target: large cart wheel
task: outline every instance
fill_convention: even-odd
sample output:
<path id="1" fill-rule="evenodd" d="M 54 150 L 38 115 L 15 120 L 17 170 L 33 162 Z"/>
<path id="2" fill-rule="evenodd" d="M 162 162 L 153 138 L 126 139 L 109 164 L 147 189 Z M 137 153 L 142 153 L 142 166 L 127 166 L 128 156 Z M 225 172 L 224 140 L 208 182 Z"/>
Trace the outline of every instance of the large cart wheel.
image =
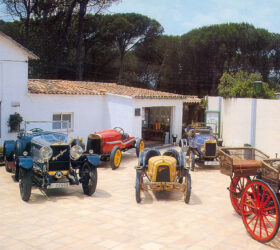
<path id="1" fill-rule="evenodd" d="M 195 155 L 193 151 L 190 151 L 189 158 L 189 163 L 192 171 L 194 171 L 195 163 Z"/>
<path id="2" fill-rule="evenodd" d="M 187 172 L 185 178 L 185 182 L 186 188 L 184 194 L 184 199 L 185 203 L 189 203 L 190 198 L 191 194 L 191 176 L 189 172 Z"/>
<path id="3" fill-rule="evenodd" d="M 26 170 L 20 169 L 20 176 L 19 185 L 21 197 L 23 201 L 28 201 L 30 198 L 32 186 L 32 179 L 31 170 Z"/>
<path id="4" fill-rule="evenodd" d="M 120 148 L 118 146 L 114 146 L 112 151 L 110 155 L 110 163 L 113 170 L 119 167 L 121 161 L 122 155 Z"/>
<path id="5" fill-rule="evenodd" d="M 258 241 L 263 243 L 269 241 L 273 239 L 277 233 L 279 228 L 279 203 L 275 193 L 269 185 L 265 182 L 261 180 L 254 180 L 247 184 L 242 196 L 241 203 L 241 211 L 243 222 L 247 230 L 251 237 Z"/>
<path id="6" fill-rule="evenodd" d="M 249 176 L 247 177 L 235 177 L 231 180 L 230 189 L 229 187 L 230 195 L 230 199 L 233 207 L 238 214 L 241 215 L 241 211 L 240 204 L 242 195 L 245 188 L 247 184 L 251 181 Z"/>
<path id="7" fill-rule="evenodd" d="M 88 165 L 84 166 L 84 171 L 86 171 L 86 173 L 83 173 L 83 179 L 82 186 L 84 194 L 90 196 L 95 192 L 97 184 L 97 169 L 94 167 L 90 167 L 88 163 L 85 163 Z"/>
<path id="8" fill-rule="evenodd" d="M 138 155 L 142 152 L 144 152 L 145 145 L 143 139 L 138 139 L 136 142 L 136 154 L 138 158 L 140 156 Z"/>
<path id="9" fill-rule="evenodd" d="M 143 174 L 140 172 L 136 172 L 136 187 L 135 185 L 136 193 L 136 202 L 139 203 L 141 202 L 141 188 L 143 181 Z"/>

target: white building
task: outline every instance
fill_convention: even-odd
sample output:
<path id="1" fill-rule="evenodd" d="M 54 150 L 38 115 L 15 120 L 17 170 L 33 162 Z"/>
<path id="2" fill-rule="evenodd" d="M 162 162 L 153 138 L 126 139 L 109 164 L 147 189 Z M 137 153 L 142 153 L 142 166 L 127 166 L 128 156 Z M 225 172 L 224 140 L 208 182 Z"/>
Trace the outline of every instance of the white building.
<path id="1" fill-rule="evenodd" d="M 17 112 L 26 120 L 43 120 L 54 121 L 65 120 L 70 122 L 70 135 L 74 137 L 80 136 L 86 139 L 89 133 L 95 132 L 101 130 L 116 127 L 122 127 L 128 134 L 138 137 L 145 137 L 147 139 L 159 136 L 163 138 L 168 131 L 170 139 L 173 134 L 177 134 L 178 138 L 181 138 L 182 128 L 183 103 L 199 103 L 200 99 L 194 96 L 187 96 L 138 88 L 129 87 L 112 83 L 81 82 L 58 80 L 28 80 L 28 59 L 37 59 L 36 55 L 24 48 L 9 37 L 0 32 L 0 100 L 1 124 L 0 131 L 1 135 L 0 144 L 3 144 L 4 140 L 16 138 L 16 133 L 10 132 L 7 123 L 10 114 Z M 161 128 L 154 130 L 155 123 L 161 123 Z"/>

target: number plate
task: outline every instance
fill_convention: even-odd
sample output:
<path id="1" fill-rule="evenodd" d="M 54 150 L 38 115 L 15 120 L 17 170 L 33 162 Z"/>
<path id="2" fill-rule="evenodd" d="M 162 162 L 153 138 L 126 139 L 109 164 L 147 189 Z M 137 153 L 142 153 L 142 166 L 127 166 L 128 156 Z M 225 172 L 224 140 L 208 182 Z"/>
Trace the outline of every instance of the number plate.
<path id="1" fill-rule="evenodd" d="M 219 165 L 219 161 L 206 161 L 205 160 L 204 165 Z"/>
<path id="2" fill-rule="evenodd" d="M 69 182 L 64 182 L 66 183 L 51 183 L 48 187 L 47 185 L 47 189 L 63 188 L 69 187 Z"/>

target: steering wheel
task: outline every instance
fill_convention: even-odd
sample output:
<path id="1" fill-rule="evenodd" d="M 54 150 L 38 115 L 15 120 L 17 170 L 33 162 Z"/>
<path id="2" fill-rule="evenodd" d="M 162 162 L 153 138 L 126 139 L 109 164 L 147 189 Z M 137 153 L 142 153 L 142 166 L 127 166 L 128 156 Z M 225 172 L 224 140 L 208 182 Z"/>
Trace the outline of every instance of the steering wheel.
<path id="1" fill-rule="evenodd" d="M 118 133 L 119 131 L 122 136 L 124 134 L 124 130 L 120 127 L 114 127 L 113 129 L 118 131 Z"/>
<path id="2" fill-rule="evenodd" d="M 43 129 L 37 128 L 33 128 L 29 130 L 33 133 L 36 133 L 43 132 Z"/>

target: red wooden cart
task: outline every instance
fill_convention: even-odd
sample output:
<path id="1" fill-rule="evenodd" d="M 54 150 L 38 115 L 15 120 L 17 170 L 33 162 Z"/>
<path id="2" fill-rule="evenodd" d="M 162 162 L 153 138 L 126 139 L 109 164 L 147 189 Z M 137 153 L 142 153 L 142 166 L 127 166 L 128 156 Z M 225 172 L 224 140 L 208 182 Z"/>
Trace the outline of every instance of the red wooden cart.
<path id="1" fill-rule="evenodd" d="M 273 239 L 277 233 L 280 225 L 279 216 L 279 200 L 280 196 L 279 192 L 280 182 L 280 159 L 269 159 L 269 156 L 256 148 L 248 147 L 231 148 L 225 147 L 220 149 L 219 158 L 222 173 L 231 177 L 231 183 L 229 189 L 231 202 L 236 212 L 242 216 L 242 219 L 248 233 L 256 240 L 264 243 Z"/>

